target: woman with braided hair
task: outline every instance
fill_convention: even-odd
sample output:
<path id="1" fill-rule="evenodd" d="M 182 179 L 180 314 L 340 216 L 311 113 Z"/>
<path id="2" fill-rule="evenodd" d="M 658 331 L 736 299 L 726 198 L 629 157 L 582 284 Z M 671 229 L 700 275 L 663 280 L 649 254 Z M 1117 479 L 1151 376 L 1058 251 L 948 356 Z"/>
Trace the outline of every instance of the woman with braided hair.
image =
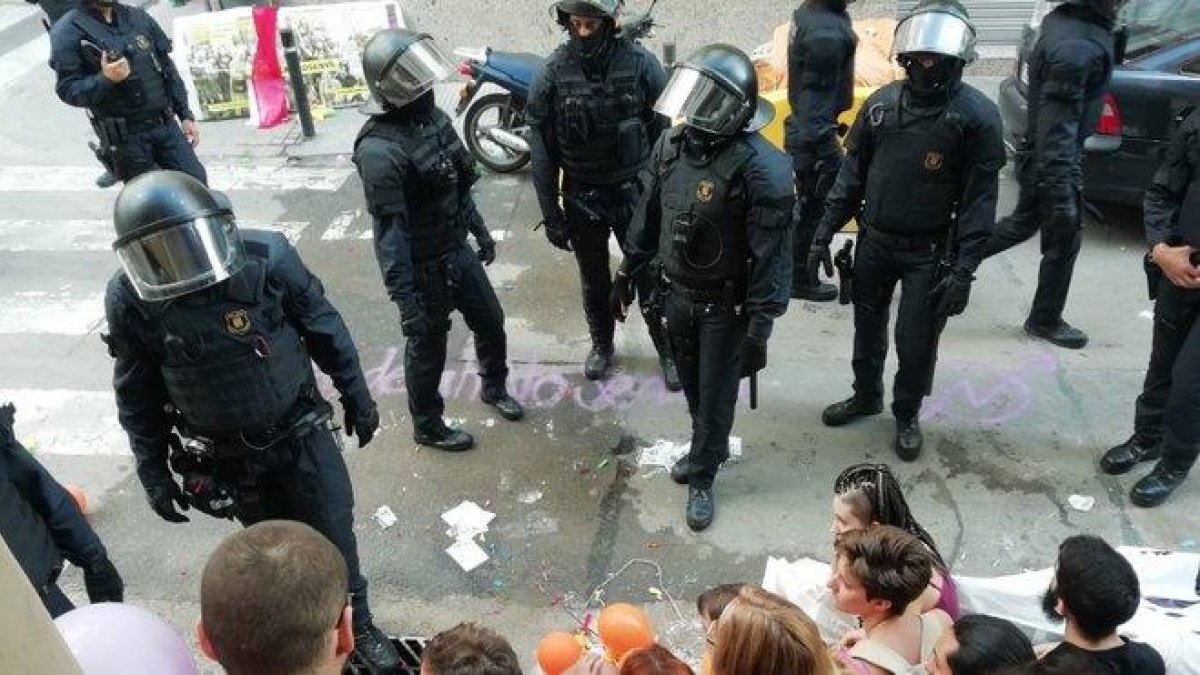
<path id="1" fill-rule="evenodd" d="M 864 529 L 875 524 L 891 525 L 902 529 L 918 538 L 929 550 L 935 562 L 930 586 L 914 604 L 920 613 L 939 608 L 956 620 L 960 614 L 958 595 L 947 566 L 930 535 L 914 518 L 896 478 L 886 464 L 863 463 L 849 466 L 835 479 L 831 533 L 837 537 L 848 531 Z"/>

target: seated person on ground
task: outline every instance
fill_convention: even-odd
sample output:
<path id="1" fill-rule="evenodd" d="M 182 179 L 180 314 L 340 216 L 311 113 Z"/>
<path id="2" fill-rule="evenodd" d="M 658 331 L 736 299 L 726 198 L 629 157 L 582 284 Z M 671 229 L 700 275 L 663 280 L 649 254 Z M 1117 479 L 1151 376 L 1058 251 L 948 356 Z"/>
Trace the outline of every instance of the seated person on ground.
<path id="1" fill-rule="evenodd" d="M 292 521 L 264 521 L 228 536 L 213 552 L 203 570 L 200 593 L 201 615 L 197 628 L 199 645 L 206 656 L 219 663 L 229 675 L 339 675 L 354 646 L 351 609 L 347 592 L 347 568 L 342 554 L 329 540 L 307 525 Z"/>
<path id="2" fill-rule="evenodd" d="M 862 529 L 872 524 L 893 525 L 917 537 L 930 551 L 934 567 L 929 586 L 918 599 L 918 610 L 922 613 L 936 608 L 944 611 L 953 619 L 957 619 L 960 613 L 958 595 L 947 566 L 930 535 L 916 520 L 912 514 L 897 480 L 886 464 L 863 463 L 848 467 L 835 480 L 834 491 L 832 532 L 835 536 L 851 530 Z"/>
<path id="3" fill-rule="evenodd" d="M 1118 627 L 1133 617 L 1140 603 L 1140 587 L 1138 578 L 1130 562 L 1101 538 L 1089 535 L 1076 535 L 1066 539 L 1060 546 L 1054 577 L 1043 599 L 1043 609 L 1052 621 L 1065 621 L 1064 640 L 1043 658 L 1065 652 L 1081 653 L 1110 666 L 1120 675 L 1163 675 L 1165 668 L 1162 657 L 1149 645 L 1127 640 L 1117 634 Z"/>
<path id="4" fill-rule="evenodd" d="M 436 635 L 426 645 L 421 666 L 421 675 L 522 675 L 518 659 L 511 645 L 505 638 L 494 631 L 474 623 L 461 623 Z"/>
<path id="5" fill-rule="evenodd" d="M 926 662 L 926 668 L 930 675 L 998 675 L 1009 672 L 1008 669 L 1033 663 L 1037 659 L 1030 640 L 1016 625 L 1004 619 L 980 614 L 970 614 L 962 617 L 943 633 Z"/>
<path id="6" fill-rule="evenodd" d="M 697 597 L 697 610 L 700 616 L 703 629 L 707 632 L 710 628 L 721 616 L 724 610 L 732 600 L 736 598 L 741 590 L 747 584 L 743 583 L 720 584 L 703 592 Z"/>
<path id="7" fill-rule="evenodd" d="M 752 585 L 745 585 L 725 609 L 720 618 L 710 629 L 705 660 L 709 664 L 708 675 L 831 675 L 835 672 L 833 659 L 821 639 L 816 626 L 800 609 L 783 598 Z"/>
<path id="8" fill-rule="evenodd" d="M 838 610 L 860 618 L 864 635 L 845 654 L 853 659 L 856 673 L 903 673 L 927 660 L 942 632 L 953 622 L 944 611 L 936 609 L 923 614 L 906 610 L 928 587 L 933 565 L 931 552 L 918 538 L 896 527 L 877 524 L 866 529 L 846 532 L 836 539 L 834 568 L 829 587 Z"/>

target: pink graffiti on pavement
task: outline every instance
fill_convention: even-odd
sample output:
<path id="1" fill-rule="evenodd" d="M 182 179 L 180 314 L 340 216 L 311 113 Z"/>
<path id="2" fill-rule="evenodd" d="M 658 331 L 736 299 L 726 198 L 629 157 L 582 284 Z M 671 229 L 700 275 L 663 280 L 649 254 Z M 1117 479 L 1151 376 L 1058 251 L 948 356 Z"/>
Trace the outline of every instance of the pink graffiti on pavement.
<path id="1" fill-rule="evenodd" d="M 1026 414 L 1033 406 L 1035 381 L 1058 372 L 1062 364 L 1052 351 L 1042 350 L 1012 368 L 999 368 L 988 363 L 973 361 L 944 361 L 938 364 L 943 371 L 947 369 L 966 374 L 934 390 L 922 406 L 921 419 L 956 417 L 985 426 L 999 426 L 1019 418 Z"/>

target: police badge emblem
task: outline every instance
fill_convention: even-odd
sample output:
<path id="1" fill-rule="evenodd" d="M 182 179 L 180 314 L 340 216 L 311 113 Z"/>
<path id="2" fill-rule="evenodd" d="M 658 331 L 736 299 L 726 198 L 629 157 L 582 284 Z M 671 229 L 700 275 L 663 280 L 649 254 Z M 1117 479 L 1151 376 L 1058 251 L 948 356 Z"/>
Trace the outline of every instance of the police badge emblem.
<path id="1" fill-rule="evenodd" d="M 234 309 L 225 313 L 224 318 L 226 329 L 230 334 L 237 335 L 243 335 L 249 331 L 251 327 L 251 322 L 246 309 Z"/>
<path id="2" fill-rule="evenodd" d="M 924 160 L 924 167 L 927 171 L 934 172 L 940 170 L 943 164 L 943 157 L 942 153 L 935 151 L 930 151 L 926 153 Z"/>
<path id="3" fill-rule="evenodd" d="M 150 40 L 144 35 L 140 34 L 135 37 L 135 43 L 138 48 L 144 51 L 149 50 L 151 45 Z"/>
<path id="4" fill-rule="evenodd" d="M 711 201 L 713 197 L 715 189 L 715 184 L 709 180 L 701 180 L 697 186 L 696 195 L 698 200 L 703 203 L 707 203 Z"/>

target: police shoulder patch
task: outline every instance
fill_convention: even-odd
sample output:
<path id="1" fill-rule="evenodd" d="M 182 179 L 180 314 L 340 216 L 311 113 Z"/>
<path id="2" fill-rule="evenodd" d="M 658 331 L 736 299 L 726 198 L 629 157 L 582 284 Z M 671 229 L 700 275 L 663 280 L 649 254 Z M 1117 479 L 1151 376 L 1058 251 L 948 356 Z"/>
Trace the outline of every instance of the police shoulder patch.
<path id="1" fill-rule="evenodd" d="M 934 172 L 940 170 L 943 164 L 944 157 L 941 152 L 934 151 L 930 151 L 926 153 L 924 160 L 924 167 L 927 171 Z"/>
<path id="2" fill-rule="evenodd" d="M 697 186 L 696 195 L 697 198 L 700 202 L 707 203 L 712 200 L 715 190 L 715 185 L 711 180 L 705 179 L 699 182 Z"/>
<path id="3" fill-rule="evenodd" d="M 233 335 L 243 335 L 249 331 L 251 327 L 250 317 L 245 309 L 234 309 L 226 312 L 224 318 L 226 330 Z"/>
<path id="4" fill-rule="evenodd" d="M 151 45 L 150 41 L 144 34 L 138 34 L 135 39 L 135 43 L 137 47 L 144 51 L 149 50 Z"/>

